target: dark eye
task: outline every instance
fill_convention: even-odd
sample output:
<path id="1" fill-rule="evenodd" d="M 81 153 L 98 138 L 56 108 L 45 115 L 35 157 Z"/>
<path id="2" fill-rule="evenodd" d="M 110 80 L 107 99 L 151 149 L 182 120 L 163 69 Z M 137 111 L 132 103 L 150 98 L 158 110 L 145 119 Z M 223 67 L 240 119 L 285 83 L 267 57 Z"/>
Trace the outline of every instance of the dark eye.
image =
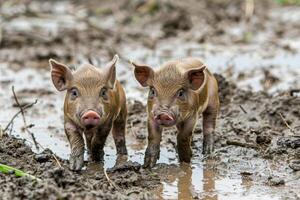
<path id="1" fill-rule="evenodd" d="M 177 96 L 178 98 L 183 99 L 185 98 L 185 90 L 184 89 L 180 89 L 179 91 L 178 89 Z"/>
<path id="2" fill-rule="evenodd" d="M 154 88 L 152 87 L 150 87 L 149 94 L 149 98 L 152 98 L 156 96 L 156 92 Z"/>
<path id="3" fill-rule="evenodd" d="M 72 100 L 75 100 L 79 95 L 78 89 L 74 88 L 72 90 L 71 88 L 70 95 Z"/>
<path id="4" fill-rule="evenodd" d="M 107 88 L 102 88 L 100 92 L 100 97 L 101 97 L 106 100 L 108 99 L 108 94 L 107 96 L 108 91 Z"/>

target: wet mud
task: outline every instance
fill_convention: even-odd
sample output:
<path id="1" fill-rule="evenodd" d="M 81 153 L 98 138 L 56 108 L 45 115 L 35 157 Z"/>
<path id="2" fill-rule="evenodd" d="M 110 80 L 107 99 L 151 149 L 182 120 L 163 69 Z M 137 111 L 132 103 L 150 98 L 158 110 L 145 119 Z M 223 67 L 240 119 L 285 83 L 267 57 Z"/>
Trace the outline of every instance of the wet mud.
<path id="1" fill-rule="evenodd" d="M 94 1 L 90 0 L 83 3 L 79 1 L 33 1 L 21 4 L 16 1 L 1 2 L 0 91 L 0 125 L 2 130 L 6 129 L 0 140 L 0 163 L 9 165 L 22 170 L 41 179 L 41 181 L 35 181 L 0 173 L 0 199 L 201 199 L 299 199 L 300 175 L 300 66 L 300 22 L 299 7 L 280 6 L 270 1 L 255 1 L 253 13 L 246 9 L 246 1 L 206 0 L 197 3 L 193 0 L 185 1 L 128 1 L 124 0 L 113 3 L 109 1 Z M 202 152 L 202 125 L 200 117 L 192 142 L 193 156 L 191 164 L 179 163 L 176 151 L 176 129 L 164 129 L 159 162 L 151 172 L 142 168 L 144 153 L 147 143 L 146 118 L 146 110 L 145 106 L 147 90 L 141 89 L 134 79 L 129 61 L 133 60 L 146 63 L 154 67 L 169 59 L 189 56 L 199 57 L 205 61 L 218 80 L 221 105 L 216 131 L 215 153 L 210 157 L 203 157 Z M 86 160 L 84 169 L 80 172 L 73 172 L 68 169 L 69 145 L 63 129 L 63 93 L 56 92 L 50 80 L 48 58 L 54 58 L 73 67 L 83 62 L 91 62 L 100 67 L 116 53 L 120 55 L 120 62 L 117 66 L 118 78 L 125 88 L 128 99 L 127 145 L 129 156 L 117 158 L 113 140 L 110 135 L 106 143 L 104 163 L 91 163 Z M 27 105 L 38 100 L 36 104 L 26 110 L 25 115 L 29 129 L 40 146 L 36 149 L 32 136 L 25 131 L 22 116 L 18 115 L 14 121 L 7 127 L 14 114 L 20 110 L 11 91 L 13 85 L 21 105 Z M 60 168 L 51 153 L 57 156 L 62 168 Z"/>

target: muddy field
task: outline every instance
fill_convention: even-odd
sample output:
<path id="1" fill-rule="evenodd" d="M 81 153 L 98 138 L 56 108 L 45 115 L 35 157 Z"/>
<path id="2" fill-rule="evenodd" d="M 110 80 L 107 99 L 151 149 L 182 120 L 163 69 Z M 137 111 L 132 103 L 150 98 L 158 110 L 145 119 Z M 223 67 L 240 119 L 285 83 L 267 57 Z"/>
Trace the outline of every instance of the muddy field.
<path id="1" fill-rule="evenodd" d="M 280 5 L 271 1 L 211 0 L 197 1 L 193 0 L 183 1 L 92 1 L 23 1 L 11 0 L 1 2 L 0 13 L 0 130 L 6 130 L 0 136 L 0 164 L 5 164 L 22 170 L 42 180 L 36 181 L 0 173 L 0 199 L 215 199 L 300 199 L 300 49 L 300 7 L 293 5 Z M 167 60 L 195 55 L 205 61 L 218 80 L 221 105 L 216 132 L 215 152 L 211 158 L 202 157 L 202 123 L 198 122 L 192 142 L 193 154 L 192 164 L 179 164 L 176 149 L 176 129 L 168 129 L 164 130 L 160 158 L 155 168 L 151 171 L 142 168 L 144 153 L 147 143 L 145 99 L 147 95 L 147 90 L 142 89 L 134 79 L 130 60 L 143 62 L 155 67 Z M 86 161 L 84 169 L 80 172 L 73 172 L 68 169 L 69 145 L 63 129 L 63 93 L 57 93 L 51 82 L 48 61 L 50 57 L 74 67 L 81 63 L 90 62 L 101 67 L 116 53 L 121 57 L 117 67 L 118 78 L 124 86 L 128 99 L 129 116 L 127 126 L 127 138 L 128 157 L 117 158 L 113 140 L 111 135 L 106 142 L 104 163 L 91 163 Z M 20 110 L 11 91 L 13 86 L 21 105 L 38 102 L 25 111 L 26 122 L 32 135 L 25 131 L 22 116 L 18 115 L 12 122 L 11 118 Z M 58 161 L 53 158 L 53 154 L 57 155 Z M 34 140 L 39 144 L 37 149 Z"/>

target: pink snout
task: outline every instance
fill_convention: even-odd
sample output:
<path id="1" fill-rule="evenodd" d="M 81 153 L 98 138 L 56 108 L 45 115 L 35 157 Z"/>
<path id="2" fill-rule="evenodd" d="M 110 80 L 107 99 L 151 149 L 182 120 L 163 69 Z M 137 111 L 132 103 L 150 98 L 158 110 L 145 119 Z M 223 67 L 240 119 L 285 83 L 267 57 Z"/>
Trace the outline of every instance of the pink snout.
<path id="1" fill-rule="evenodd" d="M 98 125 L 100 121 L 100 117 L 99 114 L 93 111 L 87 111 L 87 112 L 83 114 L 81 118 L 81 122 L 84 126 L 89 127 L 93 127 Z"/>
<path id="2" fill-rule="evenodd" d="M 160 125 L 171 126 L 175 124 L 175 120 L 174 119 L 171 115 L 163 113 L 164 114 L 160 114 L 155 117 L 156 124 L 157 122 Z"/>

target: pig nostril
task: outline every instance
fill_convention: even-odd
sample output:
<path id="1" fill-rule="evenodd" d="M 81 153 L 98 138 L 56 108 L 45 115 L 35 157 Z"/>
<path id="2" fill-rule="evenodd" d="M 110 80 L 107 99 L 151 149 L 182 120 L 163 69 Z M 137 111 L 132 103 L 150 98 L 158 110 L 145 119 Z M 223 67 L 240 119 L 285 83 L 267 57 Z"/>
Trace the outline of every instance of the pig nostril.
<path id="1" fill-rule="evenodd" d="M 172 121 L 173 120 L 172 117 L 171 117 L 167 115 L 161 114 L 163 115 L 158 115 L 156 119 L 166 121 Z"/>
<path id="2" fill-rule="evenodd" d="M 88 124 L 92 124 L 94 125 L 98 124 L 100 120 L 100 116 L 98 115 L 99 114 L 93 111 L 89 111 L 87 112 L 83 115 L 81 119 L 82 119 L 83 124 L 90 125 Z"/>

